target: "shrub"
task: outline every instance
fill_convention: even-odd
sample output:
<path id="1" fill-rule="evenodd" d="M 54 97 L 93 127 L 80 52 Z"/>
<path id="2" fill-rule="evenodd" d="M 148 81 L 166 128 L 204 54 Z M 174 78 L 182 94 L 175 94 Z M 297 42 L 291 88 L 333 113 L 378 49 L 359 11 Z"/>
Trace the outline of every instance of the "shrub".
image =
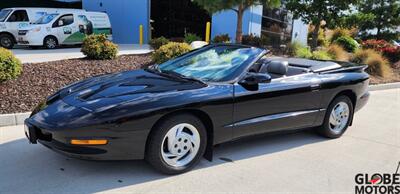
<path id="1" fill-rule="evenodd" d="M 190 33 L 186 33 L 188 34 L 185 34 L 184 41 L 185 42 L 189 44 L 190 44 L 195 41 L 200 41 L 201 39 L 200 37 L 195 34 Z"/>
<path id="2" fill-rule="evenodd" d="M 297 41 L 296 41 L 289 43 L 287 48 L 286 50 L 286 54 L 292 57 L 295 56 L 296 56 L 297 50 L 301 49 L 302 47 L 306 47 L 303 44 Z"/>
<path id="3" fill-rule="evenodd" d="M 313 56 L 311 50 L 307 47 L 299 47 L 295 52 L 295 57 L 304 58 L 311 58 Z"/>
<path id="4" fill-rule="evenodd" d="M 361 63 L 365 64 L 365 62 L 366 58 L 371 57 L 376 57 L 381 54 L 372 49 L 358 49 L 354 54 L 351 59 L 351 62 L 357 63 L 361 64 Z"/>
<path id="5" fill-rule="evenodd" d="M 258 47 L 261 47 L 265 45 L 266 43 L 266 39 L 252 34 L 248 35 L 243 35 L 242 38 L 242 44 Z"/>
<path id="6" fill-rule="evenodd" d="M 375 58 L 371 57 L 369 57 L 365 60 L 365 64 L 367 64 L 368 65 L 367 72 L 372 75 L 377 75 L 383 77 L 387 77 L 391 74 L 391 70 L 389 64 L 389 62 L 383 56 L 379 55 L 380 57 Z"/>
<path id="7" fill-rule="evenodd" d="M 213 38 L 212 42 L 215 43 L 228 43 L 230 42 L 230 38 L 228 34 L 220 34 L 222 35 L 218 35 Z"/>
<path id="8" fill-rule="evenodd" d="M 361 44 L 362 48 L 367 49 L 373 49 L 379 51 L 384 48 L 393 46 L 388 42 L 384 40 L 369 39 L 364 41 Z"/>
<path id="9" fill-rule="evenodd" d="M 152 54 L 153 61 L 156 63 L 162 63 L 169 60 L 170 59 L 174 58 L 183 54 L 190 51 L 191 49 L 190 45 L 186 43 L 183 43 L 171 42 L 167 44 L 162 46 Z"/>
<path id="10" fill-rule="evenodd" d="M 395 63 L 399 61 L 400 61 L 400 47 L 393 47 L 395 46 L 391 47 L 383 48 L 381 51 L 384 57 L 385 56 L 391 63 Z"/>
<path id="11" fill-rule="evenodd" d="M 349 52 L 353 53 L 358 47 L 358 43 L 352 38 L 348 36 L 344 36 L 337 38 L 333 43 L 341 46 L 348 52 Z"/>
<path id="12" fill-rule="evenodd" d="M 332 60 L 332 58 L 328 52 L 323 50 L 320 50 L 312 52 L 312 57 L 311 55 L 310 59 L 319 60 Z"/>
<path id="13" fill-rule="evenodd" d="M 0 46 L 0 82 L 16 78 L 17 77 L 21 74 L 22 70 L 22 66 L 20 61 L 14 56 L 12 52 L 4 48 L 1 48 Z"/>
<path id="14" fill-rule="evenodd" d="M 159 49 L 162 46 L 169 43 L 170 41 L 166 38 L 162 36 L 158 38 L 151 39 L 149 43 L 151 47 L 155 50 Z"/>
<path id="15" fill-rule="evenodd" d="M 400 47 L 397 47 L 388 42 L 384 40 L 368 39 L 370 40 L 363 41 L 362 43 L 362 47 L 365 48 L 369 49 L 373 49 L 377 51 L 382 53 L 386 58 L 388 58 L 391 63 L 395 63 L 400 60 Z"/>
<path id="16" fill-rule="evenodd" d="M 88 57 L 86 58 L 93 59 L 103 60 L 106 59 L 112 59 L 116 58 L 118 50 L 118 46 L 108 40 L 106 35 L 104 34 L 91 34 L 93 35 L 86 36 L 83 42 L 81 50 L 82 53 Z"/>
<path id="17" fill-rule="evenodd" d="M 330 42 L 335 42 L 339 37 L 343 37 L 343 36 L 347 37 L 351 37 L 351 35 L 350 30 L 342 28 L 337 28 L 333 30 L 330 38 Z"/>
<path id="18" fill-rule="evenodd" d="M 334 59 L 340 61 L 348 61 L 349 59 L 349 54 L 340 46 L 335 44 L 331 44 L 327 49 L 327 53 Z"/>
<path id="19" fill-rule="evenodd" d="M 378 52 L 372 49 L 360 49 L 356 51 L 356 52 L 353 56 L 351 60 L 351 61 L 355 63 L 359 63 L 368 65 L 367 72 L 372 75 L 378 75 L 376 76 L 386 77 L 390 75 L 391 74 L 391 70 L 389 64 L 389 63 L 386 58 L 385 58 Z"/>

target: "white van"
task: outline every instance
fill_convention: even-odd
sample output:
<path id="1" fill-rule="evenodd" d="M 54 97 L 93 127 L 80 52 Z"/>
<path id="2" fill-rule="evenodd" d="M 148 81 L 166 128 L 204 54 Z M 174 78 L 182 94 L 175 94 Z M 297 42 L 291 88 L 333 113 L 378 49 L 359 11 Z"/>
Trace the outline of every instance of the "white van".
<path id="1" fill-rule="evenodd" d="M 55 12 L 58 10 L 74 10 L 72 9 L 67 9 L 45 8 L 27 8 L 22 7 L 18 8 L 5 8 L 0 11 L 0 47 L 10 48 L 9 49 L 13 47 L 17 40 L 16 38 L 18 34 L 17 34 L 19 29 L 27 26 L 31 23 L 34 22 L 44 15 L 51 12 Z"/>
<path id="2" fill-rule="evenodd" d="M 64 45 L 81 44 L 86 35 L 95 34 L 106 34 L 111 41 L 112 37 L 111 23 L 107 14 L 102 12 L 90 12 L 83 10 L 69 10 L 67 11 L 63 10 L 55 13 L 48 13 L 35 22 L 28 26 L 20 28 L 17 39 L 18 44 L 33 46 L 44 46 L 50 49 L 57 47 L 59 45 Z"/>

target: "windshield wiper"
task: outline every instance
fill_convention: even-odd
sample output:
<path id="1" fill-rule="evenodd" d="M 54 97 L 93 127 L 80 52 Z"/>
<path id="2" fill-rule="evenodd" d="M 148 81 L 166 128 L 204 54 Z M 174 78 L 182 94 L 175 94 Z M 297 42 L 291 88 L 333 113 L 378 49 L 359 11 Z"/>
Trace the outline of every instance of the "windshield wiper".
<path id="1" fill-rule="evenodd" d="M 157 64 L 147 68 L 147 69 L 153 72 L 170 76 L 177 78 L 186 80 L 191 81 L 200 82 L 198 83 L 206 84 L 205 82 L 199 79 L 198 79 L 191 77 L 185 76 L 176 72 L 175 72 L 171 70 L 161 70 Z"/>
<path id="2" fill-rule="evenodd" d="M 156 71 L 157 70 L 161 73 L 167 74 L 170 75 L 177 77 L 181 79 L 192 81 L 198 82 L 203 84 L 207 84 L 205 82 L 199 79 L 191 77 L 185 76 L 176 72 L 175 72 L 171 70 L 162 70 L 156 67 Z"/>

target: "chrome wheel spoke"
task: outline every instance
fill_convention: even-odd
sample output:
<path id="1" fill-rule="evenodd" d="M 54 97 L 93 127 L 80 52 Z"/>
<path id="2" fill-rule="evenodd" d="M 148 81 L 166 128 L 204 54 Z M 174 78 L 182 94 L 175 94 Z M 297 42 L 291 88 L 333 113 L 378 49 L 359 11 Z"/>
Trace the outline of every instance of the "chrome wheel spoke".
<path id="1" fill-rule="evenodd" d="M 184 166 L 191 162 L 195 157 L 199 149 L 200 143 L 200 137 L 199 133 L 196 128 L 192 125 L 187 123 L 182 123 L 177 125 L 176 125 L 169 130 L 165 136 L 162 143 L 161 152 L 163 160 L 169 165 L 176 167 Z"/>
<path id="2" fill-rule="evenodd" d="M 350 114 L 349 107 L 345 102 L 339 102 L 339 103 L 335 105 L 330 114 L 329 121 L 330 126 L 329 126 L 332 132 L 337 133 L 337 134 L 342 132 L 346 125 L 348 121 L 349 115 Z"/>

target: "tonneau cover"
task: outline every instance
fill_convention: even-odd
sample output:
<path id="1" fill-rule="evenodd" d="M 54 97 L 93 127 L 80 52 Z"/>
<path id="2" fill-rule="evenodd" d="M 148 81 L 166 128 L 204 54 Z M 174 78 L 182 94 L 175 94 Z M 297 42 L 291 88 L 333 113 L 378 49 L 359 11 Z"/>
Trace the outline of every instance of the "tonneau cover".
<path id="1" fill-rule="evenodd" d="M 294 66 L 299 67 L 306 68 L 313 72 L 318 72 L 327 71 L 331 70 L 338 69 L 342 68 L 342 65 L 337 62 L 332 61 L 314 60 L 299 58 L 290 58 L 276 57 L 272 57 L 267 59 L 270 61 L 286 61 L 288 62 L 290 66 Z"/>

